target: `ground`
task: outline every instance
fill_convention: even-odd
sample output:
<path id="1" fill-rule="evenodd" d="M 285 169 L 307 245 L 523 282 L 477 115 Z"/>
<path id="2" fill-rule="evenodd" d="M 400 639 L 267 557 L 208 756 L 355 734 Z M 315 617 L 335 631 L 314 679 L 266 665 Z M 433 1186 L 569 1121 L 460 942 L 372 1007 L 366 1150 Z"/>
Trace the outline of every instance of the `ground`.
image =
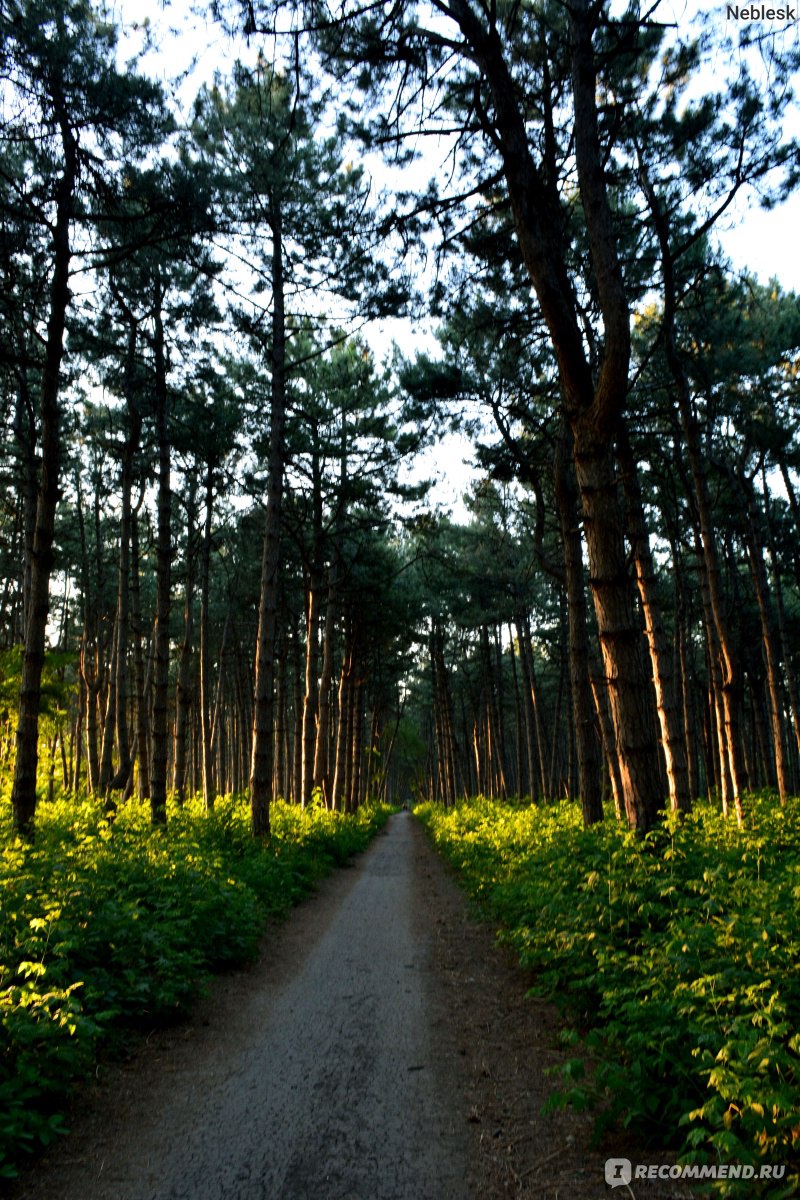
<path id="1" fill-rule="evenodd" d="M 55 1146 L 9 1190 L 10 1200 L 307 1200 L 493 1200 L 512 1196 L 540 1200 L 592 1200 L 612 1194 L 643 1200 L 682 1200 L 690 1194 L 679 1184 L 634 1183 L 614 1191 L 604 1181 L 605 1158 L 624 1156 L 639 1162 L 666 1162 L 665 1155 L 639 1149 L 620 1137 L 597 1149 L 591 1147 L 592 1120 L 585 1114 L 541 1111 L 553 1082 L 546 1071 L 563 1060 L 556 1007 L 528 996 L 529 982 L 488 924 L 479 921 L 412 816 L 394 816 L 387 830 L 352 867 L 336 872 L 282 924 L 267 929 L 257 964 L 214 980 L 185 1025 L 152 1031 L 124 1063 L 103 1065 L 92 1085 L 81 1089 L 70 1114 L 71 1136 Z"/>

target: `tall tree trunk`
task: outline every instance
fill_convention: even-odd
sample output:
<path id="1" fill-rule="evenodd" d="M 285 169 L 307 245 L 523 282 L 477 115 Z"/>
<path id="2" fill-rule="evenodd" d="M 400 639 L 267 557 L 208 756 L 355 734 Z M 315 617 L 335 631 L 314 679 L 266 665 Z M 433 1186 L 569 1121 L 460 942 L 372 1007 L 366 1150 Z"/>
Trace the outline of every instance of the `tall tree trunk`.
<path id="1" fill-rule="evenodd" d="M 300 804 L 302 784 L 302 731 L 303 689 L 302 644 L 299 619 L 294 618 L 292 630 L 292 658 L 293 672 L 292 676 L 293 696 L 292 725 L 292 764 L 291 801 Z"/>
<path id="2" fill-rule="evenodd" d="M 64 164 L 55 192 L 56 207 L 52 238 L 54 252 L 41 389 L 41 465 L 30 573 L 29 610 L 26 621 L 16 742 L 16 755 L 11 800 L 14 829 L 23 837 L 33 839 L 36 804 L 39 718 L 49 600 L 49 587 L 53 561 L 53 544 L 56 510 L 59 496 L 61 447 L 59 387 L 66 318 L 69 302 L 70 231 L 77 174 L 77 146 L 68 121 L 63 95 L 57 95 L 56 106 Z"/>
<path id="3" fill-rule="evenodd" d="M 200 641 L 199 664 L 200 695 L 201 765 L 203 800 L 206 811 L 211 811 L 214 805 L 215 791 L 213 775 L 212 750 L 211 707 L 210 623 L 209 604 L 211 541 L 214 482 L 213 464 L 209 463 L 206 468 L 205 481 L 205 508 L 201 562 L 200 599 Z"/>
<path id="4" fill-rule="evenodd" d="M 335 554 L 329 569 L 329 582 L 323 640 L 322 662 L 319 687 L 318 717 L 314 758 L 314 787 L 321 789 L 326 808 L 331 808 L 331 786 L 329 756 L 331 718 L 330 714 L 331 690 L 333 675 L 334 642 L 337 606 L 337 578 L 338 570 L 337 555 Z"/>
<path id="5" fill-rule="evenodd" d="M 173 787 L 178 804 L 183 804 L 185 798 L 187 743 L 190 712 L 193 698 L 192 675 L 192 662 L 194 651 L 194 620 L 196 509 L 197 476 L 193 472 L 189 474 L 187 499 L 186 564 L 184 592 L 184 634 L 179 657 L 176 692 Z"/>
<path id="6" fill-rule="evenodd" d="M 747 547 L 752 579 L 760 620 L 766 669 L 776 776 L 780 802 L 786 804 L 790 791 L 789 773 L 784 740 L 784 724 L 782 712 L 780 658 L 775 627 L 775 621 L 761 539 L 758 531 L 760 523 L 752 482 L 740 474 L 737 480 L 744 500 L 745 539 Z"/>
<path id="7" fill-rule="evenodd" d="M 703 612 L 709 685 L 709 712 L 712 734 L 711 747 L 723 813 L 727 816 L 733 804 L 733 792 L 729 756 L 727 752 L 722 669 L 717 629 L 714 620 L 708 582 L 708 573 L 698 530 L 696 537 L 698 558 L 701 564 L 700 581 L 700 590 Z"/>
<path id="8" fill-rule="evenodd" d="M 434 623 L 431 634 L 430 644 L 436 741 L 441 774 L 441 798 L 447 806 L 455 804 L 457 795 L 456 751 L 452 707 L 452 700 L 444 654 L 444 632 Z"/>
<path id="9" fill-rule="evenodd" d="M 312 501 L 312 544 L 308 574 L 306 602 L 306 641 L 305 686 L 303 710 L 302 771 L 302 806 L 306 807 L 311 803 L 315 781 L 315 761 L 319 724 L 318 718 L 320 697 L 318 673 L 319 659 L 319 638 L 324 570 L 323 563 L 323 517 L 321 468 L 319 446 L 319 431 L 316 422 L 311 422 L 312 447 L 311 462 Z"/>
<path id="10" fill-rule="evenodd" d="M 36 419 L 25 366 L 20 364 L 14 422 L 14 440 L 21 482 L 23 547 L 22 560 L 20 640 L 24 641 L 30 607 L 30 591 L 36 521 L 38 488 L 36 454 Z"/>
<path id="11" fill-rule="evenodd" d="M 536 685 L 532 669 L 531 635 L 529 618 L 519 611 L 514 619 L 519 649 L 522 680 L 522 697 L 525 720 L 530 794 L 532 802 L 537 803 L 541 795 L 546 797 L 546 787 L 544 773 L 544 737 L 538 717 L 538 701 Z"/>
<path id="12" fill-rule="evenodd" d="M 676 627 L 677 649 L 680 672 L 680 680 L 682 712 L 687 762 L 687 778 L 690 797 L 700 796 L 700 789 L 697 774 L 697 764 L 694 709 L 692 701 L 693 695 L 693 674 L 691 670 L 688 648 L 687 623 L 682 585 L 678 583 L 676 590 Z"/>
<path id="13" fill-rule="evenodd" d="M 334 770 L 331 803 L 331 807 L 336 811 L 341 810 L 346 793 L 345 788 L 348 750 L 347 731 L 347 717 L 349 709 L 349 695 L 353 670 L 354 651 L 351 627 L 349 617 L 346 622 L 345 638 L 338 690 L 337 716 Z"/>
<path id="14" fill-rule="evenodd" d="M 151 739 L 152 747 L 150 771 L 151 800 L 151 820 L 154 825 L 165 825 L 167 820 L 167 784 L 169 737 L 168 722 L 170 587 L 171 561 L 171 511 L 170 448 L 168 426 L 168 399 L 166 375 L 166 356 L 163 323 L 163 290 L 160 276 L 156 279 L 154 313 L 155 400 L 155 423 L 158 465 L 156 564 L 156 616 L 153 643 L 153 710 Z"/>
<path id="15" fill-rule="evenodd" d="M 573 474 L 570 431 L 562 424 L 554 461 L 555 494 L 562 540 L 565 584 L 568 610 L 569 648 L 569 667 L 578 768 L 578 784 L 584 823 L 586 827 L 603 819 L 600 760 L 589 671 L 588 621 L 578 503 Z"/>
<path id="16" fill-rule="evenodd" d="M 131 623 L 133 638 L 134 678 L 136 726 L 136 755 L 138 762 L 138 796 L 140 800 L 149 799 L 151 794 L 149 765 L 150 759 L 150 727 L 147 700 L 147 686 L 145 668 L 140 592 L 140 575 L 139 530 L 138 511 L 132 513 L 131 528 Z"/>
<path id="17" fill-rule="evenodd" d="M 625 813 L 630 827 L 643 832 L 650 828 L 662 802 L 660 775 L 650 712 L 650 681 L 645 667 L 641 635 L 626 560 L 621 509 L 616 490 L 616 476 L 609 447 L 597 438 L 591 424 L 579 425 L 575 438 L 576 471 L 581 493 L 590 575 L 600 644 L 616 744 Z"/>
<path id="18" fill-rule="evenodd" d="M 274 750 L 274 680 L 281 522 L 285 448 L 286 387 L 283 247 L 280 204 L 273 199 L 271 215 L 272 227 L 272 378 L 270 418 L 269 474 L 266 519 L 262 563 L 255 673 L 252 751 L 250 773 L 251 826 L 254 837 L 265 837 L 270 831 L 269 809 L 273 784 Z"/>
<path id="19" fill-rule="evenodd" d="M 614 736 L 614 732 L 609 709 L 607 691 L 605 681 L 598 672 L 593 671 L 590 678 L 594 703 L 598 719 L 608 775 L 617 818 L 620 822 L 625 817 L 624 806 L 623 788 Z"/>
<path id="20" fill-rule="evenodd" d="M 349 813 L 357 811 L 360 801 L 364 771 L 364 751 L 363 742 L 364 720 L 364 684 L 362 672 L 359 668 L 358 678 L 354 681 L 354 685 L 351 690 L 352 700 L 352 722 L 351 743 L 352 749 L 351 756 L 352 760 L 350 794 L 348 809 Z"/>
<path id="21" fill-rule="evenodd" d="M 230 605 L 227 610 L 222 632 L 219 654 L 219 665 L 213 709 L 211 712 L 209 737 L 210 771 L 210 789 L 212 804 L 215 793 L 224 794 L 225 790 L 225 696 L 227 688 L 228 661 L 230 656 L 229 645 L 229 637 L 231 621 Z M 210 682 L 210 669 L 207 675 Z"/>
<path id="22" fill-rule="evenodd" d="M 656 705 L 667 777 L 670 806 L 674 812 L 689 812 L 691 804 L 685 745 L 675 690 L 670 651 L 664 631 L 656 593 L 656 576 L 636 463 L 625 424 L 621 422 L 618 432 L 617 445 L 627 509 L 627 520 L 632 556 L 650 656 Z"/>
<path id="23" fill-rule="evenodd" d="M 91 653 L 87 653 L 87 647 L 85 641 L 81 653 L 81 671 L 87 695 L 86 708 L 86 737 L 88 788 L 93 795 L 99 791 L 100 775 L 100 761 L 98 749 L 98 729 L 97 716 L 100 692 L 103 684 L 103 676 L 99 661 L 99 653 L 96 643 Z M 87 660 L 94 658 L 91 668 L 87 670 Z"/>
<path id="24" fill-rule="evenodd" d="M 113 750 L 116 728 L 116 675 L 115 668 L 117 653 L 118 627 L 115 619 L 112 634 L 112 639 L 108 669 L 104 672 L 108 680 L 108 691 L 103 724 L 98 789 L 107 806 L 109 806 L 108 794 L 112 778 L 113 758 Z"/>
<path id="25" fill-rule="evenodd" d="M 319 623 L 322 594 L 321 580 L 316 570 L 312 568 L 306 599 L 306 630 L 305 685 L 303 704 L 301 806 L 306 807 L 311 804 L 314 784 L 314 758 L 317 739 L 317 720 L 319 693 L 318 674 L 319 644 Z"/>
<path id="26" fill-rule="evenodd" d="M 717 642 L 721 680 L 721 702 L 723 713 L 723 751 L 726 757 L 732 804 L 739 824 L 744 820 L 742 796 L 745 778 L 742 760 L 738 713 L 738 701 L 741 684 L 741 675 L 734 650 L 724 603 L 720 566 L 707 478 L 697 419 L 693 410 L 690 383 L 676 342 L 676 284 L 668 221 L 642 164 L 641 173 L 660 249 L 664 295 L 664 309 L 662 321 L 662 338 L 667 364 L 673 379 L 693 486 L 704 563 L 709 605 Z"/>
<path id="27" fill-rule="evenodd" d="M 518 800 L 526 793 L 523 785 L 526 780 L 523 763 L 523 750 L 526 746 L 529 732 L 526 718 L 523 714 L 523 705 L 519 682 L 519 677 L 513 627 L 510 621 L 507 626 L 509 637 L 509 646 L 514 704 L 515 726 L 514 793 Z M 530 782 L 526 794 L 530 794 Z"/>
<path id="28" fill-rule="evenodd" d="M 131 321 L 127 349 L 125 386 L 127 394 L 128 428 L 122 452 L 121 475 L 121 509 L 116 628 L 116 654 L 113 667 L 115 684 L 117 769 L 109 783 L 109 789 L 125 791 L 133 768 L 128 731 L 129 707 L 129 678 L 128 674 L 130 615 L 130 549 L 134 460 L 141 441 L 141 415 L 135 395 L 135 362 L 138 330 L 135 322 Z"/>
<path id="29" fill-rule="evenodd" d="M 288 795 L 287 765 L 288 757 L 288 717 L 286 643 L 285 634 L 279 634 L 276 677 L 275 700 L 276 715 L 275 726 L 276 743 L 275 758 L 275 794 L 285 800 Z"/>
<path id="30" fill-rule="evenodd" d="M 87 695 L 87 689 L 82 675 L 79 679 L 78 696 L 78 706 L 73 729 L 74 758 L 71 771 L 72 791 L 77 795 L 81 795 L 81 778 L 83 755 L 83 723 L 85 718 Z"/>
<path id="31" fill-rule="evenodd" d="M 746 776 L 742 760 L 741 736 L 739 727 L 738 704 L 741 691 L 741 669 L 734 647 L 725 606 L 718 550 L 705 468 L 696 420 L 692 411 L 687 382 L 676 352 L 672 357 L 676 373 L 682 377 L 679 386 L 679 406 L 683 423 L 695 492 L 695 499 L 700 525 L 700 536 L 704 561 L 708 600 L 715 633 L 718 656 L 723 728 L 722 746 L 726 759 L 731 792 L 730 802 L 740 825 L 743 820 L 743 794 Z"/>

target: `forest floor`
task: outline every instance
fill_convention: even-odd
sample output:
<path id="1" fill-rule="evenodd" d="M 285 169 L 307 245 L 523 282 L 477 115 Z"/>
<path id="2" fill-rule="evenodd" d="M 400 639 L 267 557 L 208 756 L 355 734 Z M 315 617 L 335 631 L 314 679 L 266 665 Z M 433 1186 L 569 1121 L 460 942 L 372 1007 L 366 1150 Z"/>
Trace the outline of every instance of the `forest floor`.
<path id="1" fill-rule="evenodd" d="M 691 1194 L 682 1183 L 639 1181 L 612 1191 L 603 1178 L 606 1157 L 627 1157 L 635 1163 L 666 1163 L 668 1157 L 630 1145 L 620 1134 L 611 1145 L 591 1149 L 592 1118 L 566 1110 L 544 1116 L 540 1112 L 552 1084 L 545 1072 L 566 1057 L 557 1040 L 561 1022 L 553 1006 L 526 996 L 528 982 L 489 926 L 474 919 L 464 896 L 411 816 L 397 815 L 353 867 L 335 873 L 283 923 L 268 928 L 257 964 L 215 979 L 185 1025 L 152 1032 L 122 1064 L 106 1064 L 76 1098 L 69 1120 L 72 1134 L 54 1146 L 8 1190 L 9 1200 L 499 1200 L 593 1200 L 610 1194 L 640 1200 L 683 1200 Z"/>

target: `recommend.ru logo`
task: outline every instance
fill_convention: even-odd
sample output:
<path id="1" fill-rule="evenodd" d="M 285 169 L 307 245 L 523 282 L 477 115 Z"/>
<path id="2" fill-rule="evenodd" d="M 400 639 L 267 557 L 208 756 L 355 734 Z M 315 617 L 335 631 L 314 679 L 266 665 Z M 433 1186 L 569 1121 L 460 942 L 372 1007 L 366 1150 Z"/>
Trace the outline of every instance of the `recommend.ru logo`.
<path id="1" fill-rule="evenodd" d="M 745 1180 L 776 1181 L 783 1179 L 786 1172 L 785 1164 L 763 1164 L 757 1169 L 754 1165 L 733 1163 L 723 1164 L 632 1164 L 628 1158 L 609 1158 L 605 1164 L 605 1182 L 612 1187 L 629 1185 L 632 1181 L 653 1180 L 724 1180 L 741 1179 Z"/>

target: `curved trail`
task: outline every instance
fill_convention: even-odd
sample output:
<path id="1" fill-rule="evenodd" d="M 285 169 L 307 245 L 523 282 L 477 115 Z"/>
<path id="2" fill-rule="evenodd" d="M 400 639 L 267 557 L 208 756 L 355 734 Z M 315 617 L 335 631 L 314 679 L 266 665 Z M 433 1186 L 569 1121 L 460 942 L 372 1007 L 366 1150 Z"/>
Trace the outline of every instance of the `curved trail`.
<path id="1" fill-rule="evenodd" d="M 84 1185 L 76 1176 L 74 1187 L 89 1200 L 340 1200 L 463 1200 L 467 1196 L 464 1118 L 448 1094 L 448 1081 L 434 1070 L 426 991 L 431 949 L 414 913 L 416 838 L 411 816 L 395 816 L 352 871 L 341 872 L 326 889 L 323 928 L 288 938 L 275 980 L 253 993 L 229 1042 L 222 1030 L 222 1044 L 176 1068 L 169 1087 L 136 1116 L 132 1149 L 113 1141 L 99 1166 L 88 1163 Z"/>

